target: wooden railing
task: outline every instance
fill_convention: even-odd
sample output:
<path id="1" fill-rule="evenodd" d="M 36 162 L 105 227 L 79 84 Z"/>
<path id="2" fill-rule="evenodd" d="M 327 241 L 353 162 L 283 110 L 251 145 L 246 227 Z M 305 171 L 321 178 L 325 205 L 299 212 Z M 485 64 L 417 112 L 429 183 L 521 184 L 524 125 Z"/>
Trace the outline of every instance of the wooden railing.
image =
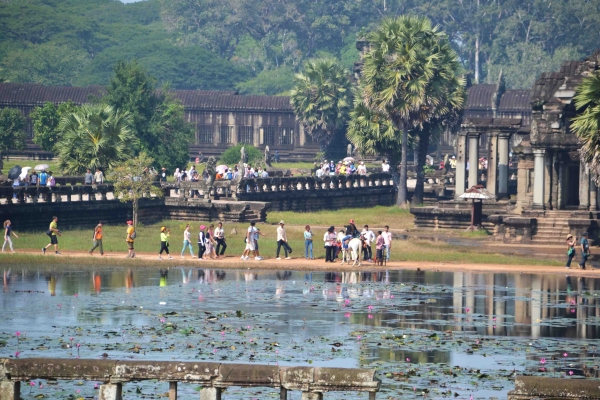
<path id="1" fill-rule="evenodd" d="M 177 382 L 201 385 L 200 400 L 220 400 L 222 389 L 232 386 L 245 387 L 268 387 L 280 390 L 280 399 L 286 400 L 288 391 L 302 391 L 302 400 L 322 400 L 324 392 L 335 391 L 369 392 L 369 400 L 374 400 L 380 388 L 380 381 L 375 377 L 375 369 L 322 368 L 318 367 L 286 367 L 250 364 L 229 364 L 206 362 L 132 361 L 84 359 L 49 359 L 33 358 L 29 359 L 0 359 L 0 400 L 18 400 L 20 396 L 20 382 L 35 379 L 74 380 L 86 380 L 103 382 L 99 391 L 99 400 L 121 400 L 122 385 L 131 381 L 155 380 L 169 382 L 169 400 L 177 399 Z"/>

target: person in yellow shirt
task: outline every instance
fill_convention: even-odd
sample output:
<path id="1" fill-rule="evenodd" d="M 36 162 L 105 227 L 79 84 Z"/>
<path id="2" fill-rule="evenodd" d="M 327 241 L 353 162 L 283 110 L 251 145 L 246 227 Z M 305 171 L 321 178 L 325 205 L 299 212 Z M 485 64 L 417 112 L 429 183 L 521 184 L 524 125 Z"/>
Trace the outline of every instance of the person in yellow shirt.
<path id="1" fill-rule="evenodd" d="M 128 226 L 127 231 L 126 241 L 128 246 L 128 254 L 127 258 L 135 258 L 134 242 L 136 235 L 132 220 L 128 220 L 127 223 Z"/>
<path id="2" fill-rule="evenodd" d="M 99 247 L 101 256 L 105 255 L 104 254 L 102 242 L 103 235 L 102 231 L 103 225 L 101 221 L 100 221 L 96 227 L 95 226 L 93 237 L 93 246 L 89 252 L 87 252 L 91 255 L 93 255 L 94 250 Z"/>
<path id="3" fill-rule="evenodd" d="M 57 222 L 59 217 L 53 216 L 52 222 L 50 224 L 47 233 L 50 237 L 51 240 L 49 244 L 42 249 L 43 254 L 46 254 L 46 249 L 53 245 L 55 250 L 55 255 L 59 255 L 61 254 L 58 250 L 58 236 L 61 236 L 61 232 L 58 228 Z"/>
<path id="4" fill-rule="evenodd" d="M 161 247 L 159 253 L 158 259 L 162 261 L 162 255 L 163 251 L 166 251 L 166 255 L 167 253 L 169 259 L 170 259 L 174 258 L 169 254 L 169 248 L 168 239 L 170 235 L 170 230 L 169 230 L 165 227 L 161 227 L 161 232 L 160 236 L 161 242 Z"/>

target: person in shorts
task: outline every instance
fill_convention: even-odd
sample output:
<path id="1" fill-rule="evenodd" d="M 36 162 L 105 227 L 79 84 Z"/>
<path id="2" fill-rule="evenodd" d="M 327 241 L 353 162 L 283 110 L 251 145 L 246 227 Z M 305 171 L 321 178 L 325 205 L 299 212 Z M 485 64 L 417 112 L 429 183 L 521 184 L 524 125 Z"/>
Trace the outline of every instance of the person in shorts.
<path id="1" fill-rule="evenodd" d="M 127 231 L 126 242 L 128 246 L 128 253 L 127 258 L 135 258 L 134 242 L 135 238 L 135 229 L 133 225 L 133 221 L 128 219 L 127 223 L 128 227 L 127 226 Z"/>
<path id="2" fill-rule="evenodd" d="M 252 251 L 256 259 L 255 240 L 255 234 L 257 231 L 254 220 L 252 221 L 247 231 L 245 240 L 246 244 L 245 249 L 240 259 L 245 261 L 249 259 L 249 255 Z"/>
<path id="3" fill-rule="evenodd" d="M 46 254 L 46 249 L 51 246 L 53 245 L 55 250 L 55 255 L 59 255 L 61 254 L 58 250 L 58 236 L 61 236 L 61 233 L 58 228 L 57 224 L 58 218 L 57 216 L 53 216 L 52 221 L 49 226 L 50 238 L 50 243 L 42 249 L 43 254 Z"/>

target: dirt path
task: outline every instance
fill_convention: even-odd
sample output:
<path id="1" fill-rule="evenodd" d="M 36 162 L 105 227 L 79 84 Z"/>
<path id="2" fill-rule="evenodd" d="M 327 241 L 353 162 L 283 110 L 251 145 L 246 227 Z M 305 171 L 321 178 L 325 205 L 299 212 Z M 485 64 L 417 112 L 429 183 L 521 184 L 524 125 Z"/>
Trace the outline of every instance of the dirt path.
<path id="1" fill-rule="evenodd" d="M 325 263 L 324 259 L 308 260 L 301 258 L 293 258 L 289 260 L 277 260 L 272 258 L 261 261 L 243 261 L 237 256 L 231 256 L 218 260 L 200 260 L 191 257 L 181 258 L 178 253 L 172 260 L 163 256 L 163 260 L 158 260 L 155 253 L 138 253 L 134 260 L 126 258 L 126 253 L 106 253 L 104 257 L 97 254 L 91 256 L 84 252 L 63 252 L 57 257 L 50 251 L 44 256 L 38 251 L 26 250 L 16 254 L 35 255 L 40 257 L 40 262 L 43 257 L 78 259 L 84 259 L 88 262 L 93 258 L 117 261 L 119 266 L 125 266 L 129 265 L 139 267 L 141 260 L 145 265 L 154 267 L 163 266 L 202 266 L 207 268 L 230 269 L 283 270 L 316 271 L 347 270 L 380 270 L 385 269 L 389 270 L 418 269 L 426 271 L 472 272 L 493 273 L 515 273 L 554 274 L 578 276 L 600 277 L 600 269 L 595 270 L 590 267 L 586 270 L 580 270 L 575 262 L 572 269 L 568 270 L 563 267 L 549 266 L 507 265 L 501 264 L 478 264 L 427 262 L 390 262 L 385 266 L 377 266 L 372 263 L 365 263 L 360 267 L 352 267 L 348 265 Z"/>

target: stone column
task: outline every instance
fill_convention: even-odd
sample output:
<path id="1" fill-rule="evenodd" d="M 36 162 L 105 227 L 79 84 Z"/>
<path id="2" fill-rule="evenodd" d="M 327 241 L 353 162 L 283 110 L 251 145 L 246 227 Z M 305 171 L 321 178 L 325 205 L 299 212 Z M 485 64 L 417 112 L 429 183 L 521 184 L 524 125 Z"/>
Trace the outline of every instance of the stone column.
<path id="1" fill-rule="evenodd" d="M 455 198 L 457 198 L 465 192 L 466 155 L 466 133 L 459 132 L 457 139 L 457 158 L 455 174 Z"/>
<path id="2" fill-rule="evenodd" d="M 478 184 L 478 166 L 479 144 L 479 134 L 469 134 L 469 161 L 468 184 L 469 188 L 474 186 Z"/>
<path id="3" fill-rule="evenodd" d="M 579 209 L 582 210 L 588 210 L 590 203 L 590 198 L 589 194 L 590 190 L 590 185 L 589 170 L 587 165 L 580 160 L 580 179 L 579 198 L 580 202 Z"/>
<path id="4" fill-rule="evenodd" d="M 0 381 L 0 399 L 5 400 L 20 400 L 20 381 L 15 382 L 9 381 Z"/>
<path id="5" fill-rule="evenodd" d="M 499 184 L 497 184 L 497 178 L 498 154 L 499 149 L 498 146 L 498 142 L 499 138 L 497 132 L 491 132 L 488 139 L 489 148 L 488 159 L 487 177 L 486 184 L 486 188 L 492 195 L 497 195 L 497 186 L 499 189 Z"/>
<path id="6" fill-rule="evenodd" d="M 552 197 L 552 163 L 554 152 L 553 150 L 547 150 L 545 155 L 544 162 L 544 204 L 546 209 L 552 210 L 554 207 L 554 200 Z"/>
<path id="7" fill-rule="evenodd" d="M 114 384 L 106 384 L 100 385 L 99 391 L 99 395 L 98 400 L 122 400 L 122 383 L 116 383 Z"/>
<path id="8" fill-rule="evenodd" d="M 202 388 L 200 391 L 200 400 L 221 400 L 221 388 L 214 388 L 210 387 L 208 388 Z"/>
<path id="9" fill-rule="evenodd" d="M 589 210 L 592 211 L 597 211 L 597 187 L 594 181 L 590 179 L 590 185 L 589 183 L 590 188 L 589 192 L 590 204 Z"/>
<path id="10" fill-rule="evenodd" d="M 171 381 L 173 382 L 169 382 L 169 400 L 177 400 L 177 382 L 175 381 Z"/>
<path id="11" fill-rule="evenodd" d="M 307 392 L 303 391 L 302 394 L 301 400 L 323 400 L 323 394 L 319 392 Z"/>
<path id="12" fill-rule="evenodd" d="M 509 146 L 510 134 L 503 134 L 498 137 L 498 189 L 497 198 L 509 198 L 508 186 L 509 184 Z"/>
<path id="13" fill-rule="evenodd" d="M 532 207 L 538 209 L 544 209 L 544 157 L 545 149 L 533 149 L 534 157 L 534 184 L 533 203 Z"/>

